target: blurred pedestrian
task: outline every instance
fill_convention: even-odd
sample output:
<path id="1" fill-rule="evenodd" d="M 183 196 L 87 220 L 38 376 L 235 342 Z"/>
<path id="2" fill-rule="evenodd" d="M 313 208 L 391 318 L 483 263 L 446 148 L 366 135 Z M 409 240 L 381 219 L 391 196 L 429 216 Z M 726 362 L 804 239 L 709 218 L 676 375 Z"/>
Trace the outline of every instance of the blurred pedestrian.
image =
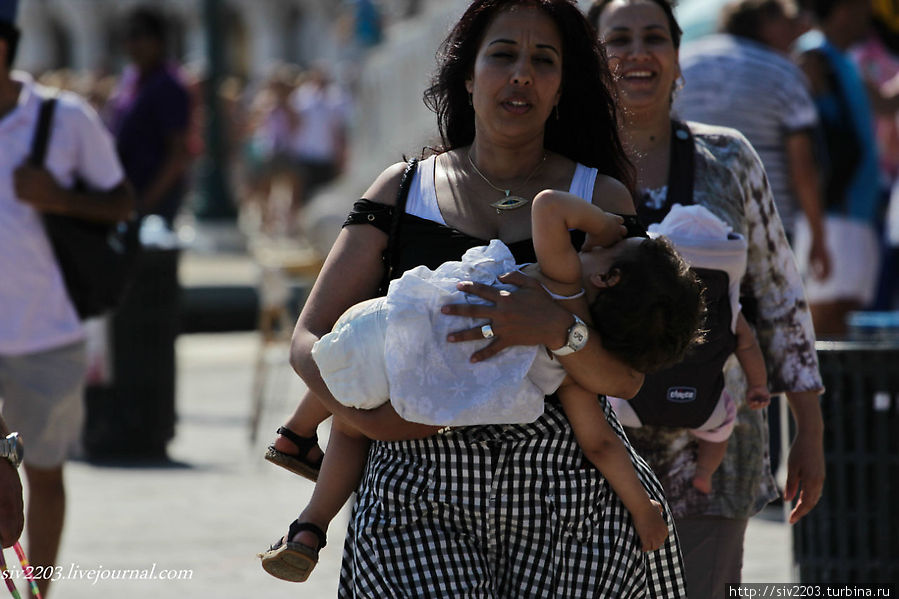
<path id="1" fill-rule="evenodd" d="M 0 315 L 0 398 L 3 402 L 3 416 L 29 443 L 24 463 L 28 489 L 27 534 L 31 564 L 47 569 L 55 563 L 64 521 L 65 499 L 63 464 L 71 445 L 78 439 L 82 419 L 82 395 L 86 364 L 84 330 L 67 292 L 41 220 L 41 213 L 59 213 L 107 223 L 127 219 L 134 206 L 111 137 L 90 105 L 73 93 L 59 92 L 36 85 L 28 74 L 11 70 L 20 32 L 14 24 L 16 0 L 0 0 L 0 148 L 0 236 L 4 240 L 0 254 Z M 44 166 L 27 165 L 42 99 L 57 94 L 57 99 Z M 38 578 L 38 587 L 45 595 L 51 579 Z M 90 191 L 73 191 L 76 179 L 82 181 Z"/>
<path id="2" fill-rule="evenodd" d="M 301 193 L 300 170 L 292 149 L 292 139 L 299 126 L 297 114 L 291 103 L 291 95 L 296 88 L 299 68 L 291 64 L 282 64 L 275 67 L 250 100 L 248 123 L 242 148 L 242 152 L 247 174 L 247 189 L 242 201 L 242 210 L 250 209 L 258 220 L 258 228 L 262 233 L 275 236 L 282 235 L 287 231 L 287 214 L 293 205 L 301 204 L 296 194 Z M 285 186 L 287 190 L 287 203 L 282 200 L 281 191 Z"/>
<path id="3" fill-rule="evenodd" d="M 113 100 L 112 129 L 116 139 L 116 146 L 128 177 L 135 189 L 140 216 L 159 214 L 171 228 L 186 194 L 186 176 L 191 156 L 188 144 L 191 110 L 189 93 L 179 74 L 177 66 L 167 58 L 168 25 L 165 16 L 155 8 L 140 5 L 127 16 L 125 27 L 126 48 L 132 62 L 124 71 Z"/>
<path id="4" fill-rule="evenodd" d="M 167 16 L 152 5 L 135 6 L 124 18 L 125 48 L 132 61 L 123 72 L 112 102 L 112 129 L 125 173 L 135 189 L 143 250 L 138 257 L 129 289 L 111 321 L 113 384 L 105 388 L 91 388 L 88 397 L 89 415 L 85 435 L 85 450 L 91 459 L 125 456 L 165 460 L 165 445 L 174 434 L 175 406 L 175 340 L 179 327 L 178 246 L 173 229 L 187 190 L 191 151 L 192 99 L 177 64 L 168 58 L 169 26 Z M 134 343 L 134 335 L 140 335 L 140 343 Z"/>
<path id="5" fill-rule="evenodd" d="M 882 205 L 872 107 L 880 111 L 896 111 L 899 98 L 889 99 L 874 91 L 869 95 L 860 73 L 847 52 L 851 45 L 865 39 L 872 15 L 870 0 L 809 0 L 808 5 L 817 19 L 817 28 L 803 35 L 797 42 L 800 65 L 808 77 L 821 122 L 822 136 L 822 155 L 826 157 L 824 197 L 826 208 L 825 235 L 832 268 L 828 277 L 820 279 L 809 275 L 811 268 L 807 260 L 812 238 L 809 223 L 799 219 L 794 246 L 801 269 L 805 274 L 806 289 L 817 335 L 842 337 L 847 331 L 846 315 L 868 305 L 874 298 L 879 270 L 880 245 L 878 235 L 878 216 Z"/>
<path id="6" fill-rule="evenodd" d="M 899 120 L 896 113 L 875 114 L 875 132 L 879 153 L 880 181 L 882 193 L 890 199 L 882 233 L 882 260 L 876 297 L 872 309 L 881 311 L 899 308 L 897 293 L 899 289 Z M 885 2 L 874 3 L 873 27 L 865 40 L 851 48 L 850 55 L 859 68 L 867 85 L 876 89 L 879 95 L 891 96 L 899 77 L 899 6 Z"/>
<path id="7" fill-rule="evenodd" d="M 829 274 L 829 261 L 824 238 L 819 169 L 814 156 L 814 131 L 818 121 L 816 108 L 809 93 L 805 77 L 789 56 L 791 46 L 801 32 L 797 8 L 790 0 L 736 0 L 723 7 L 720 20 L 720 33 L 685 44 L 680 53 L 680 64 L 684 85 L 675 96 L 674 110 L 682 119 L 735 128 L 744 134 L 759 154 L 765 169 L 776 205 L 788 237 L 792 237 L 796 213 L 804 214 L 812 232 L 810 261 L 821 278 Z"/>
<path id="8" fill-rule="evenodd" d="M 291 95 L 290 104 L 297 119 L 297 127 L 291 139 L 291 150 L 299 169 L 299 188 L 294 191 L 290 225 L 296 225 L 295 218 L 300 209 L 320 187 L 334 180 L 344 169 L 347 157 L 347 133 L 351 109 L 349 98 L 333 80 L 329 71 L 322 65 L 310 69 L 305 73 L 304 80 Z"/>

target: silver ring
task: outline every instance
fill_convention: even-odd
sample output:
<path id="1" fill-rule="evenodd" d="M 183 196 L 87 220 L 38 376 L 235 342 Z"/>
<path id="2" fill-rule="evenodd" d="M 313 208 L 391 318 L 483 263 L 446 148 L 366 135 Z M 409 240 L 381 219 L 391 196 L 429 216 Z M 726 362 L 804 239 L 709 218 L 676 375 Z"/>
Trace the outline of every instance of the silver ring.
<path id="1" fill-rule="evenodd" d="M 494 337 L 494 332 L 490 324 L 486 324 L 481 327 L 481 333 L 485 339 L 489 339 Z"/>

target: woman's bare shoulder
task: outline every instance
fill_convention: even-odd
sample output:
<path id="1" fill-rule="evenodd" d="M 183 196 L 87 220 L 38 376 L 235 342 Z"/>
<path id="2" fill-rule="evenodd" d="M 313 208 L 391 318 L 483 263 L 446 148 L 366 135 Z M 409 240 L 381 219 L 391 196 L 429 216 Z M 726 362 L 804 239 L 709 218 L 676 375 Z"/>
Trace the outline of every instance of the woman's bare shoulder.
<path id="1" fill-rule="evenodd" d="M 367 189 L 363 197 L 371 201 L 389 205 L 395 205 L 397 194 L 399 189 L 403 174 L 407 166 L 407 162 L 398 162 L 384 169 L 371 185 Z"/>
<path id="2" fill-rule="evenodd" d="M 620 181 L 612 177 L 598 173 L 594 186 L 592 202 L 607 211 L 619 214 L 635 214 L 635 206 L 633 198 L 625 185 Z"/>

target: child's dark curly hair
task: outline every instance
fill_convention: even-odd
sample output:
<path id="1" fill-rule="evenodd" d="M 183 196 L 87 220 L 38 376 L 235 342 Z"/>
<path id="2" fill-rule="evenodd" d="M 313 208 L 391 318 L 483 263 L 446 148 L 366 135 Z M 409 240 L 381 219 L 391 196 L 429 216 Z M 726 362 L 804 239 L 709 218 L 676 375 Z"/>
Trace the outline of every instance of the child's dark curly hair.
<path id="1" fill-rule="evenodd" d="M 605 349 L 639 372 L 648 373 L 668 367 L 682 360 L 692 346 L 702 341 L 705 306 L 703 285 L 667 239 L 660 237 L 643 241 L 635 247 L 624 252 L 616 259 L 609 272 L 618 275 L 618 283 L 602 289 L 590 306 L 591 317 Z"/>

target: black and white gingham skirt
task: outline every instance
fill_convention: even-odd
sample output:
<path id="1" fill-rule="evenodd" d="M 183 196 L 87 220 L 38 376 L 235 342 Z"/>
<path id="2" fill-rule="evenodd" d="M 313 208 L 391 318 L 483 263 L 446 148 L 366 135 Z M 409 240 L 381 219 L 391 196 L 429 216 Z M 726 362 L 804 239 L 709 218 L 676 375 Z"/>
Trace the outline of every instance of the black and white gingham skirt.
<path id="1" fill-rule="evenodd" d="M 339 591 L 342 599 L 445 598 L 491 599 L 508 598 L 685 598 L 682 563 L 673 523 L 657 478 L 630 446 L 615 416 L 602 398 L 609 422 L 626 444 L 640 478 L 651 496 L 665 505 L 670 534 L 660 550 L 644 554 L 629 514 L 602 475 L 583 457 L 559 404 L 547 403 L 544 415 L 533 424 L 466 427 L 422 440 L 372 444 L 347 534 Z"/>

